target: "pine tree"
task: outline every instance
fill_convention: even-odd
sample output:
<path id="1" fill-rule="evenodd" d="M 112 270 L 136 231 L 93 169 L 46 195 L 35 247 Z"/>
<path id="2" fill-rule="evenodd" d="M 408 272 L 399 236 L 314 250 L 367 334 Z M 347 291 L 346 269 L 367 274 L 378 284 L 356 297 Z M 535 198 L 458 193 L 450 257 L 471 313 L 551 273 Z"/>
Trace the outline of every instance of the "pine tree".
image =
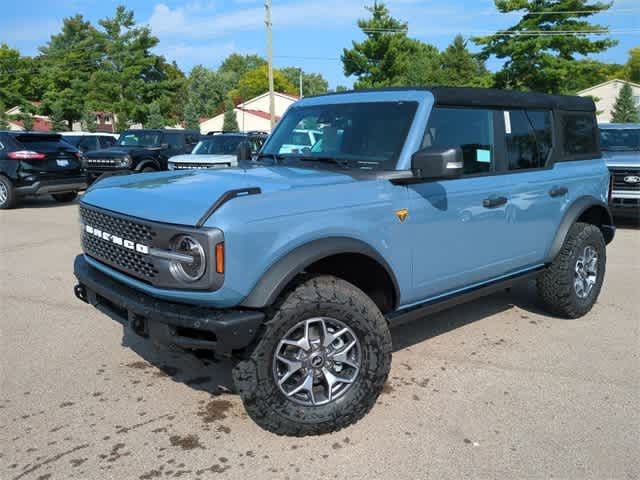
<path id="1" fill-rule="evenodd" d="M 157 129 L 165 127 L 166 121 L 162 114 L 159 104 L 154 102 L 149 106 L 147 119 L 145 123 L 145 128 L 150 128 Z"/>
<path id="2" fill-rule="evenodd" d="M 54 103 L 51 107 L 51 113 L 50 117 L 51 121 L 51 128 L 53 132 L 69 131 L 68 125 L 64 118 L 64 110 L 62 106 L 58 103 Z"/>
<path id="3" fill-rule="evenodd" d="M 612 113 L 612 122 L 617 123 L 636 123 L 640 122 L 640 112 L 639 107 L 635 105 L 632 88 L 629 84 L 625 83 L 622 87 L 615 102 Z"/>
<path id="4" fill-rule="evenodd" d="M 22 121 L 23 127 L 26 131 L 31 131 L 33 130 L 35 121 L 31 113 L 25 112 L 20 115 L 20 120 Z"/>
<path id="5" fill-rule="evenodd" d="M 197 109 L 193 102 L 188 102 L 184 110 L 184 120 L 186 128 L 199 130 L 199 118 L 198 114 Z"/>
<path id="6" fill-rule="evenodd" d="M 3 130 L 8 130 L 9 126 L 8 119 L 6 113 L 6 108 L 4 104 L 0 101 L 0 131 Z"/>
<path id="7" fill-rule="evenodd" d="M 233 106 L 233 104 L 229 102 L 227 105 L 227 108 L 224 114 L 223 126 L 222 128 L 224 132 L 234 132 L 239 130 L 239 127 L 237 121 L 235 112 Z"/>
<path id="8" fill-rule="evenodd" d="M 82 129 L 89 132 L 94 132 L 97 130 L 96 115 L 94 111 L 87 110 L 83 112 L 81 120 Z"/>

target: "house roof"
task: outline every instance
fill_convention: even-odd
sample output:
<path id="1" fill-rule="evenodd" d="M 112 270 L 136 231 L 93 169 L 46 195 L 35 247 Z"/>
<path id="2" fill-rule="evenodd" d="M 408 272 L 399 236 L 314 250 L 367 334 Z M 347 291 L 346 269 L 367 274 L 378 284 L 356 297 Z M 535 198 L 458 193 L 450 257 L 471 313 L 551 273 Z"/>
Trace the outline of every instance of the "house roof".
<path id="1" fill-rule="evenodd" d="M 250 114 L 264 119 L 269 120 L 271 119 L 271 115 L 267 112 L 264 112 L 259 110 L 249 109 L 237 108 L 236 110 Z M 280 118 L 280 117 L 276 115 L 275 118 L 277 122 Z"/>
<path id="2" fill-rule="evenodd" d="M 262 94 L 250 99 L 245 100 L 245 101 L 238 104 L 238 107 L 252 103 L 265 97 L 269 95 L 268 90 Z M 283 93 L 279 92 L 274 92 L 274 95 L 294 102 L 300 99 L 300 97 L 293 95 Z"/>
<path id="3" fill-rule="evenodd" d="M 577 92 L 577 95 L 583 95 L 595 89 L 615 82 L 619 82 L 628 84 L 633 87 L 640 88 L 640 84 L 635 83 L 630 81 L 619 79 L 612 79 L 607 81 L 606 81 L 588 88 L 581 91 Z"/>

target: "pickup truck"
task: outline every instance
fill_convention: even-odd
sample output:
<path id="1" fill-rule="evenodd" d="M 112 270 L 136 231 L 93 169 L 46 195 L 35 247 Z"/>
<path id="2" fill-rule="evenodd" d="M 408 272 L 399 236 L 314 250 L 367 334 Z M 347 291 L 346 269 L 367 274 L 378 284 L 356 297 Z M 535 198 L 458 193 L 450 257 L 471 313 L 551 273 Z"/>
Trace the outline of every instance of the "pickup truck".
<path id="1" fill-rule="evenodd" d="M 600 152 L 594 102 L 586 98 L 467 88 L 400 88 L 330 94 L 302 99 L 290 108 L 266 141 L 256 161 L 243 162 L 236 168 L 163 172 L 134 177 L 107 178 L 94 185 L 82 198 L 80 209 L 82 254 L 75 259 L 76 297 L 121 320 L 137 334 L 157 342 L 193 350 L 206 349 L 234 358 L 233 379 L 250 417 L 262 427 L 277 434 L 300 436 L 336 431 L 361 419 L 374 405 L 389 375 L 393 347 L 390 328 L 408 320 L 427 321 L 429 313 L 534 279 L 542 304 L 553 315 L 574 319 L 590 312 L 605 281 L 606 247 L 616 231 L 608 208 L 609 172 Z M 289 152 L 296 131 L 311 123 L 322 132 L 322 144 L 307 151 Z"/>

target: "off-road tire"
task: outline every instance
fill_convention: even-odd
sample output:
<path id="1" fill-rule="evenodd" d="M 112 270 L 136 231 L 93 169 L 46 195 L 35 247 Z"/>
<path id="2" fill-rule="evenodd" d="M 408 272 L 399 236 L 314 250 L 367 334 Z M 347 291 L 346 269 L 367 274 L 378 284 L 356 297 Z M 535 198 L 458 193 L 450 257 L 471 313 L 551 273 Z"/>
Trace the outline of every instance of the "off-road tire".
<path id="1" fill-rule="evenodd" d="M 0 182 L 2 185 L 3 191 L 6 191 L 6 197 L 4 201 L 0 201 L 0 210 L 5 209 L 10 209 L 14 207 L 16 203 L 16 197 L 13 185 L 11 181 L 5 177 L 0 174 Z"/>
<path id="2" fill-rule="evenodd" d="M 51 194 L 54 199 L 54 200 L 60 203 L 67 203 L 72 201 L 76 199 L 79 193 L 75 192 L 65 192 L 67 193 Z"/>
<path id="3" fill-rule="evenodd" d="M 574 319 L 582 316 L 589 312 L 595 303 L 602 287 L 605 273 L 606 259 L 606 250 L 604 238 L 599 228 L 594 225 L 583 223 L 576 223 L 570 228 L 560 251 L 549 267 L 540 276 L 537 281 L 538 293 L 546 309 L 551 313 L 560 317 Z M 575 266 L 581 251 L 590 244 L 596 250 L 598 257 L 598 264 L 596 281 L 586 298 L 579 298 L 574 287 Z"/>
<path id="4" fill-rule="evenodd" d="M 235 386 L 250 417 L 261 427 L 268 431 L 281 435 L 298 436 L 316 435 L 337 431 L 360 420 L 372 408 L 383 388 L 390 370 L 392 343 L 387 322 L 374 302 L 360 290 L 348 282 L 332 276 L 306 277 L 287 290 L 276 303 L 257 342 L 235 366 L 233 372 Z M 361 368 L 355 381 L 343 395 L 327 404 L 316 406 L 306 406 L 295 403 L 280 391 L 273 376 L 273 356 L 279 342 L 285 333 L 300 321 L 316 317 L 331 317 L 341 321 L 354 331 L 359 339 L 361 348 Z"/>

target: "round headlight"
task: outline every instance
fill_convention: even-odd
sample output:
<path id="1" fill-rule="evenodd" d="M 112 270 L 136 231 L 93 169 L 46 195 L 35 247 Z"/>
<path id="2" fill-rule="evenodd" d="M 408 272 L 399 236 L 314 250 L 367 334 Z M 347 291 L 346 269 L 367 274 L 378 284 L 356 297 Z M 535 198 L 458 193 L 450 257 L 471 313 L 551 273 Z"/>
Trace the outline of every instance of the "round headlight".
<path id="1" fill-rule="evenodd" d="M 198 241 L 189 235 L 179 235 L 172 240 L 171 247 L 174 252 L 183 254 L 191 257 L 193 261 L 172 261 L 170 264 L 170 270 L 175 279 L 185 282 L 194 282 L 198 280 L 204 275 L 206 268 L 206 257 L 204 249 Z"/>

